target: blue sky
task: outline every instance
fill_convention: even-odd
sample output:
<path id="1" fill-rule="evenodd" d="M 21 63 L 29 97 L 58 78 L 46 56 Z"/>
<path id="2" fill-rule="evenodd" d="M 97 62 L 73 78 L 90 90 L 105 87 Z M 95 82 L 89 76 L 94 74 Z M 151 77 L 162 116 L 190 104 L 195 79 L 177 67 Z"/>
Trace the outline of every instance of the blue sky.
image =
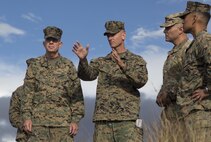
<path id="1" fill-rule="evenodd" d="M 22 84 L 26 69 L 26 65 L 25 61 L 29 58 L 36 57 L 44 54 L 45 51 L 42 44 L 43 38 L 43 28 L 49 25 L 57 26 L 63 29 L 63 46 L 60 51 L 62 55 L 72 60 L 77 67 L 78 59 L 71 50 L 73 45 L 76 41 L 80 41 L 83 45 L 90 44 L 90 51 L 88 57 L 89 60 L 96 57 L 103 56 L 110 52 L 110 48 L 106 37 L 102 36 L 105 30 L 104 23 L 108 20 L 119 20 L 124 21 L 127 34 L 126 47 L 131 51 L 142 56 L 146 61 L 149 74 L 149 79 L 147 83 L 140 91 L 144 93 L 146 98 L 151 99 L 155 99 L 162 83 L 162 67 L 168 51 L 174 46 L 170 43 L 166 43 L 164 39 L 163 29 L 158 26 L 164 22 L 164 16 L 177 12 L 184 11 L 186 7 L 186 0 L 113 0 L 59 0 L 1 0 L 0 17 L 0 94 L 0 100 L 4 97 L 10 97 L 12 93 L 18 86 Z M 85 96 L 95 97 L 96 80 L 91 82 L 82 82 L 83 91 Z M 0 141 L 14 141 L 14 138 L 5 138 Z M 199 0 L 199 2 L 203 2 L 211 4 L 211 0 Z M 3 127 L 4 122 L 0 122 L 0 127 Z M 211 27 L 209 23 L 208 30 L 210 33 Z"/>
<path id="2" fill-rule="evenodd" d="M 184 11 L 186 7 L 186 0 L 149 0 L 145 1 L 137 0 L 128 1 L 118 0 L 108 0 L 104 1 L 94 0 L 87 1 L 77 0 L 78 1 L 64 0 L 59 1 L 53 0 L 20 0 L 16 1 L 12 0 L 1 0 L 0 19 L 0 93 L 0 97 L 5 96 L 10 96 L 12 91 L 17 87 L 23 83 L 26 67 L 25 60 L 32 57 L 36 57 L 44 54 L 44 49 L 42 45 L 43 37 L 42 29 L 49 25 L 59 26 L 64 32 L 62 40 L 63 42 L 63 46 L 60 51 L 62 55 L 72 60 L 77 67 L 78 60 L 71 50 L 72 50 L 72 46 L 76 41 L 80 41 L 83 45 L 90 44 L 90 51 L 88 57 L 88 59 L 106 55 L 110 50 L 106 37 L 103 36 L 104 30 L 104 23 L 108 20 L 120 20 L 125 22 L 125 26 L 127 33 L 126 47 L 133 52 L 142 56 L 146 60 L 149 73 L 149 81 L 140 91 L 144 92 L 148 98 L 152 98 L 154 99 L 162 83 L 162 66 L 167 54 L 167 51 L 171 49 L 173 45 L 165 42 L 163 31 L 159 26 L 163 22 L 166 15 L 177 12 Z M 88 96 L 95 96 L 96 81 L 91 82 L 82 82 L 84 94 Z M 211 0 L 205 0 L 200 2 L 211 3 Z M 208 31 L 210 31 L 210 25 L 209 23 Z"/>

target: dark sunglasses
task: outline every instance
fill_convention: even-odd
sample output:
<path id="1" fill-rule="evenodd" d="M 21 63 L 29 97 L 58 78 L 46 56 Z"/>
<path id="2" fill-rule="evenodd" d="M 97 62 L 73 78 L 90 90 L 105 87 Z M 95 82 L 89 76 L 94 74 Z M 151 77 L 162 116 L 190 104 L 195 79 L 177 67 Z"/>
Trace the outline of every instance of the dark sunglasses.
<path id="1" fill-rule="evenodd" d="M 60 40 L 52 37 L 49 37 L 45 39 L 45 41 L 49 42 L 53 41 L 51 42 L 58 42 Z"/>

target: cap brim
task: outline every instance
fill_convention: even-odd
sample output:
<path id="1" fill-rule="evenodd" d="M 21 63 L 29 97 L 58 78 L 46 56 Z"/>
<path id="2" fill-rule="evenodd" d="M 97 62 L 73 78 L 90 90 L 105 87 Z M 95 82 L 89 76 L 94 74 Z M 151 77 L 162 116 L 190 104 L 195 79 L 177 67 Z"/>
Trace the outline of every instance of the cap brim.
<path id="1" fill-rule="evenodd" d="M 159 26 L 162 28 L 164 28 L 169 27 L 175 25 L 174 23 L 164 23 Z"/>
<path id="2" fill-rule="evenodd" d="M 58 40 L 61 39 L 59 37 L 51 36 L 45 36 L 45 39 L 50 38 L 54 38 Z"/>
<path id="3" fill-rule="evenodd" d="M 115 34 L 119 32 L 115 32 L 107 31 L 104 33 L 104 37 L 105 36 L 108 34 Z"/>
<path id="4" fill-rule="evenodd" d="M 179 17 L 183 18 L 188 14 L 192 12 L 189 11 L 184 11 L 183 13 L 179 14 L 178 18 Z"/>

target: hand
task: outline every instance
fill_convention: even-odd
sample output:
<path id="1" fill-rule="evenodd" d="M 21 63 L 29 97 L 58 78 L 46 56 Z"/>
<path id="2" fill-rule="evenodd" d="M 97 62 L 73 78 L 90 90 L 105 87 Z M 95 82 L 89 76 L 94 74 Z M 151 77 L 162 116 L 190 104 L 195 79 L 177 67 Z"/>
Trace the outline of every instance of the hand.
<path id="1" fill-rule="evenodd" d="M 76 135 L 78 131 L 79 128 L 77 124 L 75 123 L 71 123 L 70 126 L 70 134 L 72 135 Z"/>
<path id="2" fill-rule="evenodd" d="M 112 49 L 112 53 L 111 56 L 120 67 L 123 68 L 126 66 L 121 59 L 118 54 L 116 50 L 114 49 Z"/>
<path id="3" fill-rule="evenodd" d="M 73 49 L 72 50 L 79 58 L 81 60 L 85 59 L 88 54 L 89 46 L 88 44 L 85 49 L 84 47 L 83 49 L 83 46 L 78 42 L 77 42 L 73 45 Z"/>
<path id="4" fill-rule="evenodd" d="M 28 132 L 32 132 L 32 121 L 30 120 L 25 120 L 23 124 L 23 130 L 28 133 Z"/>
<path id="5" fill-rule="evenodd" d="M 168 96 L 167 92 L 162 92 L 164 91 L 160 92 L 159 93 L 156 99 L 156 103 L 159 105 L 157 106 L 164 107 L 168 106 L 171 102 L 170 98 Z"/>
<path id="6" fill-rule="evenodd" d="M 205 97 L 209 96 L 208 92 L 204 89 L 198 89 L 194 91 L 192 97 L 191 98 L 195 101 L 202 101 Z"/>

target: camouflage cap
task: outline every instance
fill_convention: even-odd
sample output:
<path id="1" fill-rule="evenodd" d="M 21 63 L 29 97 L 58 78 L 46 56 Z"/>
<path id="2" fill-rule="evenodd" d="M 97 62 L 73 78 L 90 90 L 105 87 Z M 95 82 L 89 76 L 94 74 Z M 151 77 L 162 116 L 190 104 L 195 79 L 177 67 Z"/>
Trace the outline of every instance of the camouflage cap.
<path id="1" fill-rule="evenodd" d="M 192 12 L 201 12 L 210 13 L 210 5 L 209 4 L 205 4 L 198 2 L 191 1 L 187 1 L 187 6 L 185 11 L 180 15 L 181 17 L 186 15 Z"/>
<path id="2" fill-rule="evenodd" d="M 53 26 L 47 26 L 44 30 L 43 28 L 44 36 L 45 39 L 50 37 L 60 40 L 63 32 L 60 28 Z"/>
<path id="3" fill-rule="evenodd" d="M 122 30 L 125 30 L 124 25 L 124 23 L 120 21 L 108 21 L 105 23 L 106 33 L 105 31 L 104 36 L 108 34 L 115 34 Z"/>
<path id="4" fill-rule="evenodd" d="M 183 19 L 179 16 L 183 13 L 182 12 L 178 12 L 180 13 L 171 14 L 165 17 L 165 23 L 161 24 L 160 27 L 163 28 L 172 26 L 176 24 L 183 23 Z"/>

